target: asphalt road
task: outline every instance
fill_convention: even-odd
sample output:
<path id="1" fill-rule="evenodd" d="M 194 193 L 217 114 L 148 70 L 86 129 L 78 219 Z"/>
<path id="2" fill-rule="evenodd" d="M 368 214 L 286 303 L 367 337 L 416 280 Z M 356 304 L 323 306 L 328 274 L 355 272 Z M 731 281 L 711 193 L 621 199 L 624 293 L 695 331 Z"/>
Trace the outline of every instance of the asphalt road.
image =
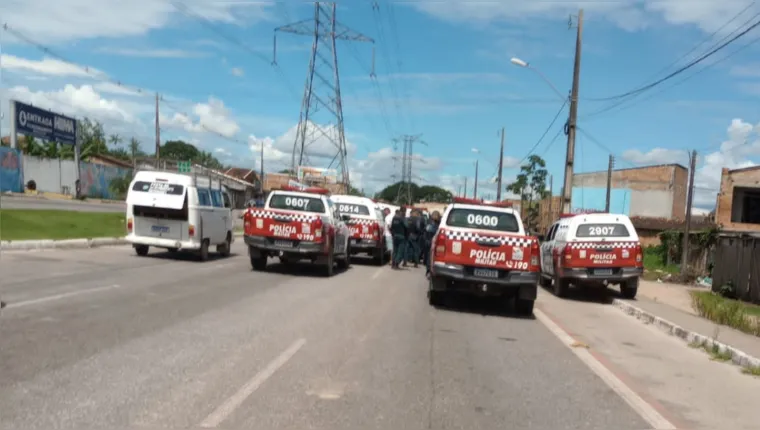
<path id="1" fill-rule="evenodd" d="M 272 261 L 268 273 L 252 272 L 239 242 L 232 257 L 199 263 L 186 256 L 155 253 L 139 258 L 127 246 L 76 251 L 4 252 L 0 255 L 0 292 L 9 305 L 0 317 L 0 429 L 181 428 L 263 429 L 537 429 L 756 428 L 760 418 L 756 403 L 760 382 L 729 365 L 710 361 L 708 357 L 590 297 L 559 300 L 541 291 L 535 319 L 521 319 L 473 300 L 455 309 L 432 309 L 427 303 L 422 268 L 397 271 L 357 263 L 328 280 L 306 264 L 291 272 Z"/>
<path id="2" fill-rule="evenodd" d="M 49 210 L 60 210 L 86 212 L 124 212 L 126 208 L 125 204 L 121 203 L 93 203 L 85 201 L 71 200 L 42 199 L 38 198 L 11 196 L 2 195 L 0 198 L 0 208 L 5 209 Z"/>

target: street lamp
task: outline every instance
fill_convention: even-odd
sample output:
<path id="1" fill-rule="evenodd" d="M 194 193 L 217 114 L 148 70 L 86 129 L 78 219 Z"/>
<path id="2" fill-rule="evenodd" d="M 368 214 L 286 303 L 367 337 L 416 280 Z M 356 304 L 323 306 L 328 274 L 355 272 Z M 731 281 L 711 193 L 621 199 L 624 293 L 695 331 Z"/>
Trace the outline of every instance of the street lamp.
<path id="1" fill-rule="evenodd" d="M 532 66 L 527 62 L 521 59 L 513 56 L 510 60 L 511 63 L 516 66 L 529 69 L 538 75 L 544 82 L 548 84 L 551 89 L 557 94 L 560 99 L 564 102 L 569 98 L 562 94 L 556 87 L 541 71 L 536 68 Z"/>

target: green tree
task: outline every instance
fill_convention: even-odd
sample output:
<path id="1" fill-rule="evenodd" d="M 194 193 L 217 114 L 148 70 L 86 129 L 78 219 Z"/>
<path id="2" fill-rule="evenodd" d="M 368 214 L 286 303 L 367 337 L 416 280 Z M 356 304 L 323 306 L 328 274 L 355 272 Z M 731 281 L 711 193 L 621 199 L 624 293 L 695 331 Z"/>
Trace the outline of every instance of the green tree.
<path id="1" fill-rule="evenodd" d="M 523 215 L 526 219 L 523 220 L 525 225 L 531 229 L 537 228 L 539 213 L 539 202 L 546 198 L 549 194 L 546 188 L 546 183 L 548 175 L 545 162 L 539 155 L 532 155 L 527 159 L 527 163 L 520 167 L 520 172 L 515 181 L 507 186 L 506 190 L 520 196 Z"/>
<path id="2" fill-rule="evenodd" d="M 420 186 L 414 183 L 411 184 L 412 198 L 412 202 L 408 202 L 405 193 L 399 196 L 399 190 L 404 184 L 401 182 L 397 182 L 386 187 L 382 190 L 375 194 L 375 198 L 399 204 L 404 204 L 424 202 L 437 202 L 446 203 L 451 202 L 453 195 L 448 191 L 442 188 L 435 186 Z"/>
<path id="3" fill-rule="evenodd" d="M 192 161 L 197 159 L 201 152 L 194 146 L 181 140 L 170 140 L 161 145 L 160 154 L 161 158 L 179 161 Z"/>

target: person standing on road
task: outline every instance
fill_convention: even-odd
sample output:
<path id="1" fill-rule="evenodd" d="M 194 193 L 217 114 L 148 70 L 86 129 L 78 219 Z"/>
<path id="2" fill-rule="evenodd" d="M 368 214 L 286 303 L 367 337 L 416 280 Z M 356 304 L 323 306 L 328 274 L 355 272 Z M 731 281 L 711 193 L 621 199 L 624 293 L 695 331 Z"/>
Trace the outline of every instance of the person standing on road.
<path id="1" fill-rule="evenodd" d="M 409 224 L 409 235 L 408 233 L 409 242 L 408 246 L 409 258 L 417 269 L 420 258 L 420 238 L 423 232 L 423 225 L 419 210 L 413 209 L 410 216 L 408 226 Z"/>
<path id="2" fill-rule="evenodd" d="M 397 210 L 390 223 L 390 229 L 393 240 L 393 248 L 392 269 L 398 269 L 400 264 L 404 259 L 406 252 L 406 243 L 408 240 L 408 231 L 405 218 L 404 217 L 401 209 Z"/>
<path id="3" fill-rule="evenodd" d="M 423 254 L 423 259 L 426 269 L 426 276 L 430 274 L 430 251 L 441 220 L 441 214 L 437 211 L 435 211 L 431 214 L 429 222 L 426 226 L 425 231 L 423 236 L 424 240 L 422 252 Z"/>
<path id="4" fill-rule="evenodd" d="M 393 260 L 393 236 L 390 230 L 390 228 L 394 215 L 389 208 L 386 207 L 383 211 L 385 229 L 384 227 L 384 234 L 386 246 L 386 250 L 391 257 L 391 263 Z"/>

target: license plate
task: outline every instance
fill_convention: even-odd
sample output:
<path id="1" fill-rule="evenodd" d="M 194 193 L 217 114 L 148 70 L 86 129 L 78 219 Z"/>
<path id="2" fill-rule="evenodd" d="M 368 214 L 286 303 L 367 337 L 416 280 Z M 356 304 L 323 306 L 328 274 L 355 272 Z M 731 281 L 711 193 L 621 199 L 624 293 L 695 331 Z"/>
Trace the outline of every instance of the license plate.
<path id="1" fill-rule="evenodd" d="M 608 276 L 609 276 L 613 274 L 613 273 L 612 269 L 595 269 L 593 273 L 595 274 L 593 275 Z"/>
<path id="2" fill-rule="evenodd" d="M 279 240 L 275 240 L 274 243 L 275 246 L 280 247 L 292 247 L 292 243 L 291 241 Z"/>
<path id="3" fill-rule="evenodd" d="M 169 231 L 169 227 L 167 226 L 153 225 L 151 228 L 153 232 L 166 233 L 170 232 Z"/>
<path id="4" fill-rule="evenodd" d="M 497 278 L 498 278 L 499 273 L 497 270 L 483 269 L 476 268 L 475 270 L 474 268 L 474 274 L 476 277 Z"/>
<path id="5" fill-rule="evenodd" d="M 354 238 L 353 238 L 352 241 L 353 244 L 357 244 L 362 241 L 360 240 L 362 239 Z"/>

